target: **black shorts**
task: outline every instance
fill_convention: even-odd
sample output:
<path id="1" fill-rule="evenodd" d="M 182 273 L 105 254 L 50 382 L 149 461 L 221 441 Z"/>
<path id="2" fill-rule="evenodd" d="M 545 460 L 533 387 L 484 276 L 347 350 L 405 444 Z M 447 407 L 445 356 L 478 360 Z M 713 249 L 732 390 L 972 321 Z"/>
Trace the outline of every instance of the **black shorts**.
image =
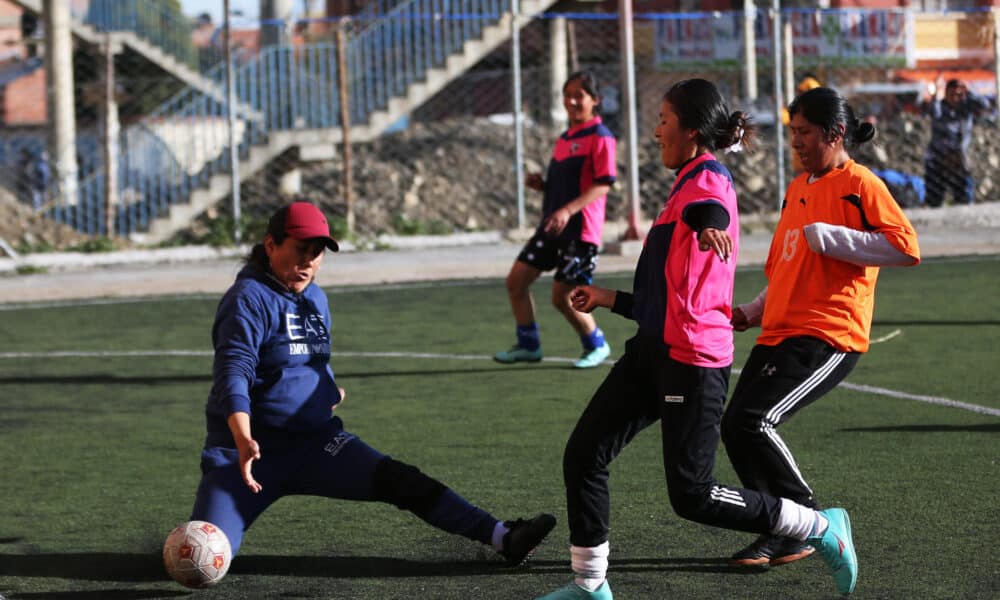
<path id="1" fill-rule="evenodd" d="M 598 247 L 591 243 L 578 240 L 565 240 L 548 237 L 537 231 L 523 248 L 516 259 L 544 272 L 555 269 L 554 278 L 557 281 L 582 285 L 592 284 L 593 275 L 597 262 Z"/>

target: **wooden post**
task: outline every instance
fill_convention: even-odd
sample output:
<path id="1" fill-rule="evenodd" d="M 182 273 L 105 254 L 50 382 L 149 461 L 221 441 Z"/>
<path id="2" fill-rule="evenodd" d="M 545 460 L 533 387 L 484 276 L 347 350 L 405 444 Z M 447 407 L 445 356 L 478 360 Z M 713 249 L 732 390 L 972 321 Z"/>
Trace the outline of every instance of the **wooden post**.
<path id="1" fill-rule="evenodd" d="M 342 135 L 343 177 L 343 194 L 346 205 L 346 225 L 349 233 L 353 233 L 355 226 L 352 162 L 350 135 L 350 114 L 347 65 L 346 54 L 346 30 L 349 20 L 345 18 L 338 23 L 336 30 L 337 61 L 338 75 L 338 88 L 340 107 L 340 120 Z"/>

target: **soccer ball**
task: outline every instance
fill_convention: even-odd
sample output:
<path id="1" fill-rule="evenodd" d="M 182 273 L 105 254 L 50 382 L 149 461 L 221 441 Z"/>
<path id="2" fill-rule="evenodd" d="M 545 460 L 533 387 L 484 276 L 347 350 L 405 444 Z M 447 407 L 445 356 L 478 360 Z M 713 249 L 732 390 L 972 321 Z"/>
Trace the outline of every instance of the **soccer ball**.
<path id="1" fill-rule="evenodd" d="M 213 524 L 203 521 L 190 521 L 182 523 L 173 529 L 167 538 L 163 548 L 163 560 L 167 572 L 175 581 L 189 588 L 202 588 L 214 585 L 224 577 L 230 566 L 232 555 L 230 543 L 224 532 Z"/>

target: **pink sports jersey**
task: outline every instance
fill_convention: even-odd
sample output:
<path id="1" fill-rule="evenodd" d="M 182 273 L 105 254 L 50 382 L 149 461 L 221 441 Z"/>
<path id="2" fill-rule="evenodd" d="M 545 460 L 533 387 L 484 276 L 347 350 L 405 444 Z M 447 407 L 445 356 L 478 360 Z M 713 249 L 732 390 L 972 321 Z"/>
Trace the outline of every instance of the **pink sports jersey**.
<path id="1" fill-rule="evenodd" d="M 671 357 L 683 363 L 701 367 L 719 368 L 732 364 L 734 349 L 732 328 L 730 323 L 736 259 L 739 243 L 737 200 L 732 179 L 727 169 L 707 152 L 690 161 L 680 169 L 665 206 L 654 223 L 646 240 L 634 284 L 635 305 L 633 311 L 641 329 L 649 333 L 661 333 L 663 341 L 669 346 Z M 726 231 L 733 241 L 733 254 L 725 263 L 712 251 L 703 251 L 698 248 L 697 232 L 710 226 Z"/>
<path id="2" fill-rule="evenodd" d="M 600 117 L 595 118 L 568 130 L 558 138 L 547 170 L 543 206 L 542 222 L 554 212 L 580 196 L 582 192 L 597 184 L 613 184 L 616 179 L 616 141 L 610 130 L 602 124 Z M 577 239 L 601 246 L 605 217 L 606 195 L 588 204 L 579 214 L 573 216 L 560 236 L 561 239 Z"/>

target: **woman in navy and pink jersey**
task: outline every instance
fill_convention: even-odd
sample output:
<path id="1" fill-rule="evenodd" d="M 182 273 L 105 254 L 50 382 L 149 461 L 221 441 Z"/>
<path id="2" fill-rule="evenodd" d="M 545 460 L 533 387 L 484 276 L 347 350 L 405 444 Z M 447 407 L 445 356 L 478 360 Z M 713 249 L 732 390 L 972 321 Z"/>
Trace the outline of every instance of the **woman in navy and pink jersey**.
<path id="1" fill-rule="evenodd" d="M 677 82 L 664 96 L 655 133 L 664 165 L 678 173 L 665 205 L 648 234 L 636 270 L 632 293 L 581 285 L 571 294 L 574 308 L 588 313 L 600 305 L 637 322 L 638 330 L 582 414 L 567 444 L 563 461 L 574 582 L 544 597 L 549 600 L 613 598 L 606 578 L 609 550 L 609 464 L 641 430 L 660 422 L 664 468 L 670 502 L 679 516 L 704 524 L 753 532 L 773 532 L 817 544 L 830 564 L 840 591 L 849 593 L 856 577 L 856 563 L 846 513 L 838 509 L 821 512 L 769 494 L 722 485 L 712 475 L 734 349 L 730 310 L 739 240 L 737 200 L 732 177 L 710 151 L 750 140 L 752 128 L 743 112 L 730 112 L 715 86 L 702 78 Z"/>
<path id="2" fill-rule="evenodd" d="M 555 269 L 551 301 L 579 335 L 583 346 L 583 355 L 573 365 L 577 368 L 596 367 L 610 355 L 610 348 L 592 316 L 573 310 L 569 299 L 574 287 L 591 283 L 602 238 L 607 194 L 616 177 L 616 144 L 614 136 L 602 123 L 598 110 L 601 98 L 597 81 L 593 74 L 584 71 L 571 74 L 563 86 L 563 102 L 568 114 L 570 128 L 558 138 L 545 178 L 536 173 L 526 176 L 526 186 L 544 192 L 542 222 L 518 256 L 506 279 L 506 285 L 516 323 L 517 342 L 511 349 L 495 353 L 495 361 L 507 363 L 540 361 L 543 356 L 530 286 L 545 271 Z"/>

